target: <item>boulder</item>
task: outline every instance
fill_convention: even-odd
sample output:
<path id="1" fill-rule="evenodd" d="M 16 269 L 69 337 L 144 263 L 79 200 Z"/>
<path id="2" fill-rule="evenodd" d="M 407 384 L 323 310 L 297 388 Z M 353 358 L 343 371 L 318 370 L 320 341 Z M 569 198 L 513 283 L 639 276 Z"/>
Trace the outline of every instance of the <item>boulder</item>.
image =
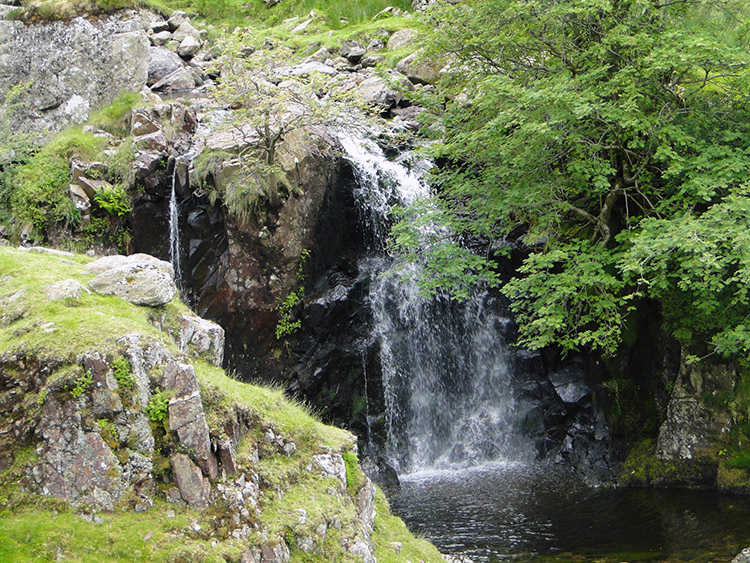
<path id="1" fill-rule="evenodd" d="M 397 472 L 393 467 L 389 465 L 385 459 L 379 456 L 365 456 L 360 463 L 360 467 L 367 477 L 380 486 L 386 496 L 392 496 L 400 492 L 400 483 Z"/>
<path id="2" fill-rule="evenodd" d="M 357 42 L 352 40 L 345 40 L 339 52 L 341 56 L 345 58 L 354 64 L 358 63 L 366 53 L 364 46 Z"/>
<path id="3" fill-rule="evenodd" d="M 186 37 L 191 37 L 200 44 L 200 32 L 188 22 L 184 22 L 173 32 L 172 39 L 179 43 L 183 42 Z"/>
<path id="4" fill-rule="evenodd" d="M 149 38 L 153 46 L 161 46 L 163 45 L 172 38 L 172 34 L 168 31 L 163 31 L 154 34 Z"/>
<path id="5" fill-rule="evenodd" d="M 166 32 L 170 33 L 170 28 L 168 22 L 163 20 L 159 20 L 151 22 L 150 27 L 151 31 L 155 34 Z"/>
<path id="6" fill-rule="evenodd" d="M 189 22 L 189 18 L 187 13 L 183 11 L 174 11 L 169 18 L 167 22 L 168 28 L 170 31 L 174 31 L 178 29 L 182 24 Z"/>
<path id="7" fill-rule="evenodd" d="M 281 67 L 275 69 L 275 74 L 279 76 L 299 76 L 308 75 L 317 72 L 324 74 L 331 75 L 336 74 L 337 71 L 332 67 L 318 62 L 307 62 L 296 65 Z"/>
<path id="8" fill-rule="evenodd" d="M 188 35 L 182 40 L 180 44 L 177 52 L 180 57 L 187 58 L 191 58 L 201 49 L 201 44 L 199 40 L 192 36 Z"/>
<path id="9" fill-rule="evenodd" d="M 423 58 L 424 52 L 422 49 L 406 57 L 397 63 L 397 70 L 406 76 L 411 81 L 416 84 L 423 84 L 425 85 L 434 84 L 440 79 L 440 67 L 433 62 Z"/>
<path id="10" fill-rule="evenodd" d="M 172 265 L 168 262 L 160 260 L 157 258 L 147 254 L 139 253 L 127 256 L 121 255 L 115 255 L 103 257 L 86 265 L 86 269 L 96 274 L 124 266 L 143 264 L 149 264 L 161 269 L 172 277 L 174 276 L 174 271 Z"/>
<path id="11" fill-rule="evenodd" d="M 731 563 L 750 563 L 750 548 L 746 548 L 731 561 Z"/>
<path id="12" fill-rule="evenodd" d="M 89 198 L 93 199 L 98 191 L 105 189 L 111 189 L 112 185 L 105 180 L 94 180 L 81 176 L 77 179 L 77 183 Z"/>
<path id="13" fill-rule="evenodd" d="M 182 315 L 181 324 L 178 335 L 178 343 L 180 350 L 191 353 L 195 356 L 207 358 L 214 366 L 221 367 L 223 361 L 225 333 L 223 328 L 214 322 L 192 315 Z"/>
<path id="14" fill-rule="evenodd" d="M 181 444 L 193 451 L 195 460 L 207 476 L 213 479 L 218 476 L 218 468 L 216 460 L 211 450 L 211 441 L 200 394 L 200 390 L 194 369 L 191 365 L 171 362 L 165 368 L 163 384 L 165 388 L 174 391 L 175 396 L 170 399 L 168 409 L 170 430 L 176 432 Z"/>
<path id="15" fill-rule="evenodd" d="M 154 46 L 149 48 L 148 67 L 148 85 L 153 85 L 178 70 L 183 68 L 184 64 L 181 58 L 175 53 L 163 46 Z"/>
<path id="16" fill-rule="evenodd" d="M 68 279 L 53 283 L 45 287 L 45 293 L 48 299 L 54 301 L 68 299 L 79 299 L 81 296 L 84 289 L 83 285 L 78 281 L 71 279 Z"/>
<path id="17" fill-rule="evenodd" d="M 172 91 L 181 91 L 192 90 L 196 84 L 196 80 L 194 75 L 189 68 L 181 67 L 152 85 L 153 90 L 163 91 L 167 92 Z"/>
<path id="18" fill-rule="evenodd" d="M 398 105 L 403 99 L 403 95 L 392 87 L 380 76 L 374 75 L 361 82 L 357 87 L 358 92 L 363 101 L 370 104 L 382 106 L 386 109 L 392 108 Z"/>
<path id="19" fill-rule="evenodd" d="M 89 284 L 92 289 L 98 293 L 106 295 L 115 295 L 137 305 L 158 306 L 168 303 L 173 299 L 177 292 L 172 273 L 165 268 L 155 265 L 152 260 L 141 262 L 131 260 L 123 265 L 106 270 L 96 276 Z"/>

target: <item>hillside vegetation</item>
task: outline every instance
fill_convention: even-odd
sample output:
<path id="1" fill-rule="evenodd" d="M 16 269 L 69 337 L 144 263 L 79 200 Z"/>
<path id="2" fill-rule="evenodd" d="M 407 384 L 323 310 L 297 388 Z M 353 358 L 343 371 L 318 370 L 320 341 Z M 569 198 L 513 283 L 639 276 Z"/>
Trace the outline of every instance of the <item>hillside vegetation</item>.
<path id="1" fill-rule="evenodd" d="M 246 550 L 270 541 L 270 545 L 286 544 L 292 561 L 358 561 L 342 545 L 363 533 L 354 499 L 367 481 L 356 465 L 353 436 L 346 431 L 323 425 L 303 406 L 284 397 L 283 391 L 236 382 L 202 356 L 178 346 L 176 336 L 190 311 L 176 300 L 160 308 L 133 305 L 117 297 L 83 291 L 79 297 L 49 298 L 48 287 L 58 281 L 73 280 L 86 286 L 94 275 L 84 266 L 92 260 L 82 256 L 26 252 L 0 247 L 0 401 L 3 406 L 0 423 L 4 436 L 0 478 L 0 559 L 8 562 L 61 560 L 72 561 L 240 561 Z M 79 420 L 55 417 L 54 423 L 106 443 L 125 468 L 141 446 L 133 441 L 134 420 L 124 424 L 122 416 L 139 416 L 138 395 L 144 391 L 152 397 L 143 408 L 157 443 L 152 454 L 154 485 L 149 502 L 142 491 L 123 494 L 112 511 L 76 501 L 69 502 L 45 495 L 33 476 L 49 453 L 47 443 L 38 441 L 47 413 L 58 405 L 78 413 Z M 192 510 L 181 501 L 170 504 L 164 500 L 174 482 L 170 475 L 168 458 L 181 451 L 195 457 L 199 454 L 181 446 L 167 422 L 176 413 L 165 403 L 159 407 L 161 370 L 157 365 L 148 373 L 146 388 L 137 372 L 140 354 L 190 361 L 196 374 L 210 434 L 221 440 L 237 416 L 250 426 L 236 447 L 236 470 L 213 479 L 212 488 L 219 496 L 206 511 Z M 399 519 L 391 516 L 381 492 L 374 495 L 376 513 L 371 540 L 378 561 L 441 560 L 433 546 L 412 537 Z M 110 365 L 115 378 L 105 398 L 106 404 L 123 403 L 112 412 L 102 411 L 100 387 L 83 368 L 84 358 L 101 358 Z M 320 476 L 312 456 L 324 452 L 346 452 L 346 483 Z M 258 485 L 256 508 L 249 514 L 232 504 L 238 482 L 248 496 L 245 479 Z M 107 478 L 126 481 L 114 457 Z M 229 535 L 241 520 L 251 523 L 253 532 Z M 22 427 L 30 430 L 9 434 L 7 429 Z M 394 551 L 393 542 L 400 542 L 401 556 Z M 295 446 L 283 451 L 276 443 Z"/>

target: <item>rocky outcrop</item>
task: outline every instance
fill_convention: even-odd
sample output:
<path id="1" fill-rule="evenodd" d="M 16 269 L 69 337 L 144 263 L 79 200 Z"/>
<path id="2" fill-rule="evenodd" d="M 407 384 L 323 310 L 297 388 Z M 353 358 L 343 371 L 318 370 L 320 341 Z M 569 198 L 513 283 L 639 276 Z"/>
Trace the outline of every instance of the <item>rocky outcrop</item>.
<path id="1" fill-rule="evenodd" d="M 732 417 L 727 404 L 722 406 L 722 397 L 732 396 L 738 380 L 737 367 L 725 364 L 713 364 L 701 367 L 689 365 L 683 360 L 667 409 L 666 418 L 660 427 L 656 448 L 656 457 L 663 461 L 678 459 L 687 460 L 714 455 L 725 444 L 732 427 Z"/>
<path id="2" fill-rule="evenodd" d="M 16 124 L 21 129 L 39 132 L 48 130 L 57 131 L 69 124 L 79 124 L 85 122 L 93 111 L 109 103 L 123 91 L 138 92 L 146 85 L 149 43 L 143 17 L 139 12 L 127 11 L 119 14 L 93 20 L 80 17 L 68 22 L 61 21 L 37 24 L 29 24 L 14 20 L 0 20 L 0 101 L 14 85 L 30 83 L 20 100 L 26 104 L 18 118 Z"/>

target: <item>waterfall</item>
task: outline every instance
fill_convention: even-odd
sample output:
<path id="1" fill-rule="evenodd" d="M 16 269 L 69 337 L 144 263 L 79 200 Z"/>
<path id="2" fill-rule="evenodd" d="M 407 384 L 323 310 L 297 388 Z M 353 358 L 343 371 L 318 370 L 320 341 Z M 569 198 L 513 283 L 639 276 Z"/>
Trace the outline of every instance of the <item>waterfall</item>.
<path id="1" fill-rule="evenodd" d="M 402 162 L 391 162 L 373 140 L 341 134 L 340 139 L 347 158 L 354 168 L 358 184 L 354 194 L 364 229 L 368 229 L 373 243 L 370 255 L 360 261 L 360 270 L 371 276 L 369 300 L 373 318 L 372 339 L 380 344 L 387 441 L 384 454 L 400 473 L 436 468 L 466 467 L 492 461 L 523 458 L 529 448 L 518 435 L 519 418 L 511 386 L 512 360 L 507 343 L 510 319 L 499 300 L 488 292 L 476 290 L 466 303 L 458 303 L 439 297 L 428 299 L 421 296 L 413 279 L 418 272 L 417 264 L 397 265 L 384 249 L 393 204 L 408 204 L 422 197 L 429 197 L 429 188 Z"/>
<path id="2" fill-rule="evenodd" d="M 178 161 L 175 161 L 171 183 L 171 190 L 169 206 L 169 222 L 170 260 L 174 270 L 175 281 L 179 288 L 182 279 L 181 272 L 181 251 L 179 221 L 179 212 L 176 192 L 177 170 Z"/>

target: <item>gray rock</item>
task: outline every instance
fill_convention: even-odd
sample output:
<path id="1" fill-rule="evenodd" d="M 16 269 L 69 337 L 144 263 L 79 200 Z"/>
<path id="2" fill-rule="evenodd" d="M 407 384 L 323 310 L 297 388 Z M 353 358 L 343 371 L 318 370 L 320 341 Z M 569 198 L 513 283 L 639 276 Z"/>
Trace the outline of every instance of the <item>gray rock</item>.
<path id="1" fill-rule="evenodd" d="M 39 132 L 47 130 L 55 132 L 73 123 L 84 123 L 92 111 L 109 103 L 123 91 L 139 92 L 145 84 L 147 76 L 149 40 L 139 17 L 132 12 L 123 12 L 119 14 L 96 19 L 76 18 L 68 22 L 51 22 L 29 25 L 19 21 L 0 20 L 0 99 L 4 98 L 10 87 L 23 82 L 30 82 L 30 86 L 19 100 L 21 109 L 15 116 L 16 126 L 25 130 Z"/>
<path id="2" fill-rule="evenodd" d="M 45 287 L 45 293 L 48 299 L 54 301 L 68 299 L 80 299 L 84 286 L 79 282 L 73 279 L 68 279 L 53 283 Z"/>
<path id="3" fill-rule="evenodd" d="M 371 76 L 360 83 L 357 87 L 357 91 L 362 99 L 367 103 L 383 106 L 386 109 L 394 107 L 403 100 L 403 95 L 395 89 L 391 88 L 385 80 L 379 76 Z"/>
<path id="4" fill-rule="evenodd" d="M 43 447 L 33 477 L 40 493 L 69 501 L 74 504 L 89 504 L 101 509 L 112 509 L 123 491 L 120 483 L 121 469 L 119 462 L 98 432 L 87 431 L 82 427 L 81 414 L 76 401 L 59 402 L 54 396 L 50 396 L 44 403 L 41 420 L 36 430 L 38 437 L 43 440 Z"/>
<path id="5" fill-rule="evenodd" d="M 353 544 L 348 548 L 349 553 L 356 556 L 361 558 L 363 561 L 363 563 L 377 563 L 377 561 L 373 554 L 372 549 L 368 544 L 357 538 Z"/>
<path id="6" fill-rule="evenodd" d="M 207 358 L 214 366 L 221 367 L 223 362 L 225 335 L 224 329 L 215 323 L 193 315 L 182 315 L 181 324 L 177 339 L 180 350 L 190 353 L 197 357 Z"/>
<path id="7" fill-rule="evenodd" d="M 275 73 L 279 76 L 299 76 L 308 75 L 317 72 L 324 74 L 331 75 L 336 74 L 337 71 L 332 67 L 318 62 L 307 62 L 302 64 L 282 67 L 275 69 Z"/>
<path id="8" fill-rule="evenodd" d="M 179 47 L 177 51 L 178 55 L 184 58 L 192 58 L 201 48 L 201 43 L 197 39 L 192 36 L 186 36 L 181 42 Z"/>
<path id="9" fill-rule="evenodd" d="M 142 263 L 123 266 L 105 271 L 95 277 L 89 284 L 92 289 L 100 294 L 117 296 L 137 305 L 160 306 L 170 302 L 178 292 L 171 275 L 163 269 L 148 263 Z"/>
<path id="10" fill-rule="evenodd" d="M 89 211 L 91 207 L 91 202 L 89 197 L 83 189 L 82 187 L 76 184 L 69 184 L 69 195 L 75 207 L 81 212 L 82 216 L 86 215 Z"/>
<path id="11" fill-rule="evenodd" d="M 157 120 L 149 109 L 143 108 L 138 108 L 132 112 L 131 127 L 131 134 L 136 137 L 155 133 L 160 130 L 160 126 Z"/>
<path id="12" fill-rule="evenodd" d="M 357 513 L 369 540 L 369 535 L 372 531 L 374 526 L 375 512 L 375 498 L 376 490 L 374 485 L 370 479 L 366 479 L 364 484 L 357 493 L 355 499 L 355 504 L 357 508 Z"/>
<path id="13" fill-rule="evenodd" d="M 157 132 L 134 138 L 133 143 L 133 147 L 138 151 L 150 151 L 162 153 L 167 152 L 169 145 L 169 141 L 163 131 L 157 131 Z"/>
<path id="14" fill-rule="evenodd" d="M 387 462 L 384 458 L 377 456 L 365 456 L 360 463 L 360 467 L 367 477 L 380 486 L 386 496 L 391 496 L 400 492 L 400 482 L 396 470 L 391 466 Z"/>
<path id="15" fill-rule="evenodd" d="M 440 68 L 433 62 L 423 58 L 424 52 L 422 49 L 406 57 L 397 63 L 396 67 L 398 71 L 407 76 L 409 80 L 416 84 L 434 84 L 440 79 Z"/>
<path id="16" fill-rule="evenodd" d="M 177 30 L 183 23 L 189 22 L 189 18 L 187 13 L 183 11 L 174 11 L 171 15 L 167 22 L 168 28 L 172 31 Z"/>
<path id="17" fill-rule="evenodd" d="M 153 46 L 162 46 L 168 41 L 172 39 L 172 34 L 168 31 L 162 31 L 151 36 L 150 35 L 150 40 Z"/>
<path id="18" fill-rule="evenodd" d="M 182 43 L 187 37 L 190 37 L 200 44 L 200 32 L 188 22 L 184 22 L 173 32 L 172 39 L 178 42 L 178 43 Z"/>
<path id="19" fill-rule="evenodd" d="M 218 477 L 218 467 L 215 457 L 211 451 L 211 444 L 208 425 L 206 421 L 198 384 L 193 367 L 189 365 L 170 362 L 165 369 L 163 384 L 166 388 L 174 391 L 176 396 L 170 399 L 168 409 L 170 430 L 176 432 L 181 444 L 193 450 L 195 459 L 203 471 L 212 479 Z"/>
<path id="20" fill-rule="evenodd" d="M 73 253 L 56 249 L 37 246 L 31 247 L 19 247 L 18 250 L 26 252 L 38 253 L 43 254 L 47 254 L 64 257 L 71 257 L 75 256 Z"/>
<path id="21" fill-rule="evenodd" d="M 746 548 L 732 560 L 731 563 L 750 563 L 750 548 Z"/>
<path id="22" fill-rule="evenodd" d="M 395 31 L 388 40 L 386 45 L 388 50 L 394 50 L 409 46 L 414 43 L 419 34 L 418 30 L 407 28 L 406 28 Z"/>
<path id="23" fill-rule="evenodd" d="M 290 457 L 296 452 L 297 448 L 296 444 L 290 441 L 285 443 L 282 449 L 282 450 L 287 457 Z"/>
<path id="24" fill-rule="evenodd" d="M 85 268 L 91 272 L 97 274 L 110 270 L 126 266 L 132 266 L 146 264 L 152 265 L 162 270 L 172 278 L 175 274 L 172 266 L 169 262 L 163 261 L 153 256 L 142 253 L 138 253 L 126 256 L 122 255 L 114 255 L 103 257 L 95 261 L 86 264 Z"/>
<path id="25" fill-rule="evenodd" d="M 313 460 L 316 465 L 323 470 L 323 476 L 326 478 L 337 478 L 345 488 L 346 484 L 346 469 L 344 461 L 340 454 L 329 453 L 329 454 L 314 455 Z"/>
<path id="26" fill-rule="evenodd" d="M 196 85 L 196 78 L 189 68 L 182 67 L 177 69 L 151 86 L 153 90 L 158 91 L 170 92 L 171 91 L 176 92 L 192 90 Z"/>
<path id="27" fill-rule="evenodd" d="M 175 53 L 171 51 L 165 46 L 154 46 L 149 48 L 148 71 L 148 86 L 155 84 L 176 71 L 183 68 L 184 64 L 181 58 Z"/>
<path id="28" fill-rule="evenodd" d="M 157 34 L 170 31 L 169 25 L 167 21 L 162 20 L 159 20 L 151 22 L 150 27 L 151 31 L 155 34 Z"/>
<path id="29" fill-rule="evenodd" d="M 364 46 L 357 42 L 352 40 L 345 40 L 339 52 L 341 56 L 342 56 L 354 64 L 358 63 L 366 53 Z"/>
<path id="30" fill-rule="evenodd" d="M 679 373 L 667 409 L 667 415 L 660 429 L 657 441 L 656 456 L 662 460 L 682 459 L 686 460 L 698 458 L 711 453 L 716 449 L 716 445 L 723 443 L 731 428 L 732 417 L 728 410 L 709 405 L 704 400 L 705 395 L 719 395 L 733 392 L 738 377 L 735 366 L 719 363 L 707 363 L 699 367 L 688 365 L 683 358 Z"/>
<path id="31" fill-rule="evenodd" d="M 331 55 L 327 48 L 322 47 L 307 58 L 304 62 L 308 63 L 312 62 L 324 64 L 326 60 L 330 58 Z"/>
<path id="32" fill-rule="evenodd" d="M 182 498 L 191 508 L 198 509 L 207 509 L 210 491 L 210 485 L 207 479 L 204 479 L 199 467 L 194 464 L 187 455 L 178 453 L 173 455 L 170 460 L 173 474 Z"/>

